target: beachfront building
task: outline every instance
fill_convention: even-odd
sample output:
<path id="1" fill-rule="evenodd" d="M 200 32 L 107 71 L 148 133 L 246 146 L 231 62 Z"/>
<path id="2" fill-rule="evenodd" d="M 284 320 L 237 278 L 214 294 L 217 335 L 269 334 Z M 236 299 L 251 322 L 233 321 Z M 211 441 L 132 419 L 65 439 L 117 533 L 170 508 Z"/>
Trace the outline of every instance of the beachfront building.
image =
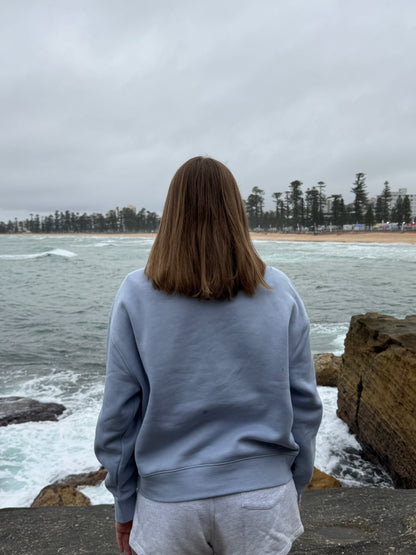
<path id="1" fill-rule="evenodd" d="M 407 188 L 401 188 L 397 191 L 392 191 L 391 194 L 392 195 L 391 200 L 389 204 L 390 209 L 395 206 L 398 199 L 400 196 L 402 199 L 406 196 L 409 197 L 412 221 L 416 219 L 416 194 L 407 194 Z"/>

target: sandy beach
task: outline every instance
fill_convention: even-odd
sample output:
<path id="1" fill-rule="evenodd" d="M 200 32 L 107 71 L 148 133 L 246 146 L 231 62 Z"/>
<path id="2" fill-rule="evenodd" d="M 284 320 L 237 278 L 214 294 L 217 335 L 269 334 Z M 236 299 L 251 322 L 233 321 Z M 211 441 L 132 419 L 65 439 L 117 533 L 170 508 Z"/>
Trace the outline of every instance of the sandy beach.
<path id="1" fill-rule="evenodd" d="M 308 233 L 264 233 L 250 232 L 252 240 L 277 241 L 292 241 L 315 242 L 342 242 L 353 243 L 357 242 L 368 243 L 401 243 L 416 244 L 416 232 L 351 232 L 310 234 Z M 95 235 L 110 237 L 155 237 L 156 233 L 126 233 L 122 234 L 97 234 Z M 90 236 L 95 234 L 67 234 L 71 236 L 76 235 L 81 235 Z"/>
<path id="2" fill-rule="evenodd" d="M 252 239 L 257 240 L 293 241 L 316 242 L 339 242 L 354 243 L 358 242 L 367 243 L 403 243 L 416 244 L 416 232 L 411 231 L 407 232 L 382 232 L 339 232 L 314 234 L 278 233 L 251 233 Z"/>
<path id="3" fill-rule="evenodd" d="M 322 242 L 368 243 L 404 243 L 416 245 L 416 231 L 400 232 L 382 232 L 346 232 L 320 233 L 316 234 L 310 233 L 283 233 L 251 232 L 250 235 L 253 240 L 272 241 Z M 63 236 L 72 237 L 76 236 L 95 237 L 135 237 L 152 238 L 156 236 L 156 233 L 70 233 L 32 234 L 26 233 L 20 235 L 26 237 L 29 235 L 50 236 L 54 237 Z"/>

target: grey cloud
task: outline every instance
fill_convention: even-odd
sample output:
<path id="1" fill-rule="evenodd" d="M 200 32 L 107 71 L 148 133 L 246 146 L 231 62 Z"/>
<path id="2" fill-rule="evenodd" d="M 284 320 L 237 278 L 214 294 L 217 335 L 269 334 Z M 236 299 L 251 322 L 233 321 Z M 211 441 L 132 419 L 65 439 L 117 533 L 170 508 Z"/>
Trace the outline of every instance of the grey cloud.
<path id="1" fill-rule="evenodd" d="M 0 21 L 1 72 L 0 79 L 0 219 L 14 211 L 47 212 L 57 209 L 104 210 L 130 203 L 160 212 L 171 176 L 184 159 L 197 154 L 209 154 L 226 162 L 237 177 L 244 197 L 255 184 L 268 193 L 287 190 L 290 180 L 301 179 L 307 188 L 324 179 L 328 194 L 342 192 L 348 201 L 355 171 L 366 171 L 370 195 L 378 193 L 387 178 L 394 188 L 403 187 L 416 191 L 412 149 L 415 125 L 415 75 L 413 65 L 416 37 L 412 24 L 416 10 L 411 0 L 393 4 L 387 1 L 347 2 L 339 0 L 240 3 L 236 1 L 201 3 L 182 0 L 175 2 L 98 1 L 3 3 Z"/>

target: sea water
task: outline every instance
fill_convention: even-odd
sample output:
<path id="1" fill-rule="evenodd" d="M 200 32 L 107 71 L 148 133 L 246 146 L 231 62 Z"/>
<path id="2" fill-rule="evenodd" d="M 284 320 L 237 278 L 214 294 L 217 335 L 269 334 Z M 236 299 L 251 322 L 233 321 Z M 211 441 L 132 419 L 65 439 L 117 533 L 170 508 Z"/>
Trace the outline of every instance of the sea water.
<path id="1" fill-rule="evenodd" d="M 93 452 L 94 431 L 103 393 L 105 369 L 105 338 L 109 311 L 116 291 L 127 273 L 145 264 L 153 242 L 151 238 L 96 236 L 0 236 L 0 396 L 21 396 L 62 403 L 67 409 L 57 422 L 31 422 L 0 427 L 0 507 L 27 507 L 44 486 L 69 474 L 95 470 L 99 467 Z M 304 301 L 311 321 L 311 341 L 313 352 L 331 352 L 341 355 L 351 316 L 369 311 L 389 314 L 400 318 L 415 312 L 416 284 L 416 246 L 403 244 L 360 244 L 257 241 L 255 246 L 266 263 L 282 270 L 291 278 Z M 317 440 L 316 466 L 338 478 L 344 486 L 392 487 L 390 478 L 381 469 L 362 459 L 359 445 L 344 423 L 336 416 L 337 389 L 321 386 L 320 392 L 324 405 L 324 416 Z M 83 488 L 93 503 L 112 503 L 112 498 L 103 486 Z"/>

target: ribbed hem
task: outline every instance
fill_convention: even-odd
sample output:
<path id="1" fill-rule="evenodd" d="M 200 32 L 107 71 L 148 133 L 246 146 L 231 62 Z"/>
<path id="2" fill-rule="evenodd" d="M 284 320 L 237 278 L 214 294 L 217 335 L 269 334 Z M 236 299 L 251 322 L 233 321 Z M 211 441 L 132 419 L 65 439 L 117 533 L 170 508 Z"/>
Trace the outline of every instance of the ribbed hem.
<path id="1" fill-rule="evenodd" d="M 128 522 L 133 519 L 135 509 L 136 499 L 136 494 L 123 501 L 117 501 L 115 498 L 115 518 L 116 522 L 123 523 Z"/>
<path id="2" fill-rule="evenodd" d="M 139 490 L 142 495 L 154 501 L 163 502 L 178 502 L 205 498 L 277 486 L 287 483 L 292 477 L 291 467 L 296 455 L 283 455 L 279 454 L 241 459 L 223 463 L 194 466 L 170 471 L 164 471 L 141 477 Z"/>

